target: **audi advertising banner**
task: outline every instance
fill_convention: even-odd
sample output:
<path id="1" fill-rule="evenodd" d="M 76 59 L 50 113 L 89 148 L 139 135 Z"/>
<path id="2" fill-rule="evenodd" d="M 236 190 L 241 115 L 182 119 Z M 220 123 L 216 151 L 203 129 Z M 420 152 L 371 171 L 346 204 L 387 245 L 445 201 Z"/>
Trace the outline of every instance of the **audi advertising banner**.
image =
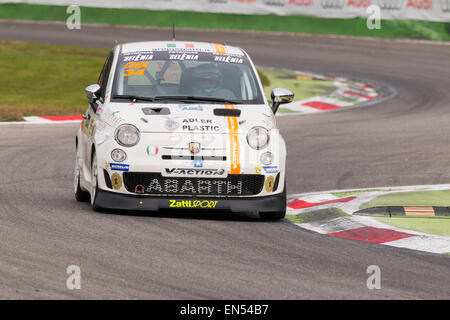
<path id="1" fill-rule="evenodd" d="M 95 0 L 55 0 L 51 1 L 39 0 L 0 0 L 0 3 L 19 3 L 65 5 L 73 5 L 97 7 L 122 8 L 136 8 L 156 10 L 172 10 L 206 12 L 248 14 L 303 15 L 330 18 L 345 18 L 362 17 L 366 18 L 370 15 L 367 9 L 373 5 L 377 5 L 381 10 L 381 19 L 405 19 L 439 21 L 450 21 L 450 0 Z"/>

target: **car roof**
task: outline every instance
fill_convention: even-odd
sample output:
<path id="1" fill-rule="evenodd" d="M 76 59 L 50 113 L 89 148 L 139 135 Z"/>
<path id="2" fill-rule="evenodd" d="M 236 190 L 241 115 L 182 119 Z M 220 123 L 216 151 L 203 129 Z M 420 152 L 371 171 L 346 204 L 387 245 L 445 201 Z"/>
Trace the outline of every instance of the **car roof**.
<path id="1" fill-rule="evenodd" d="M 139 42 L 125 43 L 121 45 L 121 53 L 141 52 L 148 51 L 155 51 L 153 50 L 162 51 L 198 51 L 215 54 L 214 53 L 237 55 L 242 57 L 246 53 L 241 49 L 237 47 L 230 46 L 223 43 L 207 42 L 185 41 L 146 41 L 144 42 Z"/>

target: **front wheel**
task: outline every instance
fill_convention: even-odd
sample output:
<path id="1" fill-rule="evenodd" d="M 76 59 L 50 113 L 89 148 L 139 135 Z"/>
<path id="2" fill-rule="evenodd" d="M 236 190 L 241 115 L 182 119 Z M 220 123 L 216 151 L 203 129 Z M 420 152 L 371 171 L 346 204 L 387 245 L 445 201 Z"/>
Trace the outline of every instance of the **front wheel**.
<path id="1" fill-rule="evenodd" d="M 90 198 L 91 206 L 94 211 L 98 211 L 99 207 L 97 206 L 96 202 L 98 191 L 98 174 L 97 163 L 96 154 L 94 153 L 92 158 L 91 167 L 91 183 Z"/>
<path id="2" fill-rule="evenodd" d="M 80 184 L 80 166 L 79 164 L 80 160 L 80 156 L 78 147 L 77 146 L 75 163 L 74 174 L 74 191 L 75 197 L 77 201 L 84 202 L 89 200 L 89 193 L 85 191 L 82 190 Z"/>

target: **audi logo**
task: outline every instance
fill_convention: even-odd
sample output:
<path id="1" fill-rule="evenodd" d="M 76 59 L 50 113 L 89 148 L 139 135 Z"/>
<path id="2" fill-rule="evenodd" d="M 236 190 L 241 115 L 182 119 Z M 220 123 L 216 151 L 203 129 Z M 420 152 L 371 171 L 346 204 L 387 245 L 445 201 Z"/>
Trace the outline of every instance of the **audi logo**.
<path id="1" fill-rule="evenodd" d="M 450 0 L 441 0 L 441 10 L 444 12 L 450 12 Z"/>
<path id="2" fill-rule="evenodd" d="M 381 9 L 388 10 L 398 10 L 402 9 L 405 2 L 405 0 L 379 0 L 378 3 L 378 4 Z M 442 0 L 444 1 L 446 0 Z"/>
<path id="3" fill-rule="evenodd" d="M 346 0 L 320 0 L 320 4 L 322 8 L 327 9 L 341 9 L 345 6 Z"/>
<path id="4" fill-rule="evenodd" d="M 265 5 L 272 6 L 285 6 L 285 0 L 266 0 L 264 1 Z"/>

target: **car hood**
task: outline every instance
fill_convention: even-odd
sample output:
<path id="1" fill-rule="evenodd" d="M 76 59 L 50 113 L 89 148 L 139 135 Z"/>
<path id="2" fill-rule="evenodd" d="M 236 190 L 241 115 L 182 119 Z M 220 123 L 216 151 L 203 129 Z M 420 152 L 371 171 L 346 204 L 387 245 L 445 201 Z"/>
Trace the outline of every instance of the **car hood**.
<path id="1" fill-rule="evenodd" d="M 261 126 L 269 130 L 276 127 L 275 117 L 269 106 L 265 105 L 233 105 L 211 104 L 159 104 L 151 103 L 147 104 L 143 103 L 111 103 L 106 106 L 100 107 L 97 113 L 101 116 L 102 120 L 113 126 L 117 126 L 125 123 L 133 124 L 142 132 L 168 132 L 201 133 L 216 134 L 227 133 L 231 130 L 237 130 L 237 132 L 246 132 L 251 128 L 255 126 Z"/>

